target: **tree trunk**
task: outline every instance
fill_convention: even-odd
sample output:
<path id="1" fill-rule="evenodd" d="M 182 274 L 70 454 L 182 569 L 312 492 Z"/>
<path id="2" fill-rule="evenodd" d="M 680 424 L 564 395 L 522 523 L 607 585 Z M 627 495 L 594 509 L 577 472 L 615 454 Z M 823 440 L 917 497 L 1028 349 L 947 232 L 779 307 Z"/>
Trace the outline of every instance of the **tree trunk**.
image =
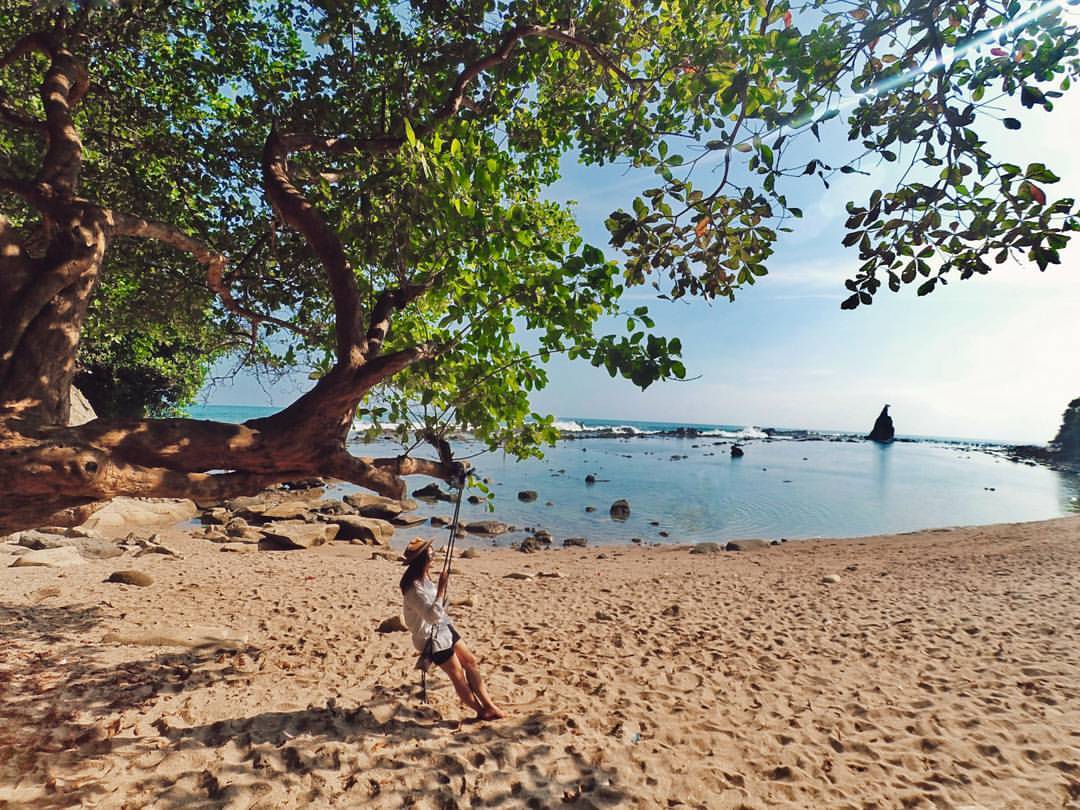
<path id="1" fill-rule="evenodd" d="M 445 478 L 454 474 L 447 456 L 438 461 L 402 457 L 379 459 L 356 458 L 347 453 L 346 441 L 358 403 L 375 385 L 411 364 L 434 356 L 433 348 L 421 345 L 381 355 L 391 315 L 429 288 L 431 280 L 384 291 L 364 320 L 355 278 L 337 235 L 290 179 L 287 162 L 289 144 L 301 141 L 270 132 L 262 160 L 265 194 L 284 224 L 302 234 L 327 274 L 335 306 L 338 364 L 297 402 L 276 415 L 238 425 L 186 419 L 96 419 L 80 426 L 67 426 L 71 392 L 81 331 L 111 240 L 117 236 L 154 239 L 188 253 L 206 267 L 207 285 L 235 315 L 288 328 L 288 323 L 244 309 L 229 295 L 224 256 L 175 228 L 108 209 L 78 196 L 83 147 L 71 113 L 90 87 L 85 69 L 63 46 L 64 30 L 27 35 L 0 57 L 0 71 L 26 54 L 39 53 L 50 61 L 39 89 L 46 119 L 25 125 L 46 137 L 40 172 L 31 182 L 0 176 L 0 192 L 18 196 L 40 214 L 39 234 L 47 245 L 42 254 L 29 248 L 27 234 L 0 215 L 0 534 L 40 525 L 77 525 L 102 503 L 115 496 L 185 497 L 207 505 L 298 477 L 333 476 L 396 498 L 405 494 L 401 475 L 424 474 Z"/>

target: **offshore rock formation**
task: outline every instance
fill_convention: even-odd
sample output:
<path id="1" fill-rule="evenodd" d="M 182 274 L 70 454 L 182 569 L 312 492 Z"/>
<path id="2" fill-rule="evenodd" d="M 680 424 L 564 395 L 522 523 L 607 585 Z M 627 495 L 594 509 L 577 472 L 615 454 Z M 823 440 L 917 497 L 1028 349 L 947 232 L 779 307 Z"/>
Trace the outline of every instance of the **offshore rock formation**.
<path id="1" fill-rule="evenodd" d="M 888 443 L 894 440 L 895 433 L 892 419 L 889 415 L 888 410 L 890 406 L 886 404 L 877 418 L 871 432 L 867 437 L 870 440 L 881 443 Z"/>

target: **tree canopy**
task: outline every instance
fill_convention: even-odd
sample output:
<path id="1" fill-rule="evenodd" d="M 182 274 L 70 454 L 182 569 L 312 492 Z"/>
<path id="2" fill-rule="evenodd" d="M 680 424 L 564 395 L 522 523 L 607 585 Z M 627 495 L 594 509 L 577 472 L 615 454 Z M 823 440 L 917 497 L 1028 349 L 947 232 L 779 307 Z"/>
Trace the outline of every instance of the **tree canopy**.
<path id="1" fill-rule="evenodd" d="M 1054 199 L 1050 167 L 987 149 L 986 128 L 1018 129 L 1011 104 L 1048 111 L 1076 77 L 1079 31 L 1058 2 L 899 0 L 466 0 L 459 2 L 188 0 L 153 2 L 0 2 L 0 446 L 14 450 L 0 466 L 0 483 L 12 484 L 0 528 L 80 510 L 119 493 L 224 497 L 298 474 L 325 473 L 392 494 L 405 474 L 449 475 L 446 458 L 357 459 L 344 447 L 356 411 L 436 441 L 453 425 L 521 455 L 553 436 L 550 417 L 532 413 L 528 396 L 546 383 L 544 361 L 554 352 L 585 359 L 641 386 L 685 375 L 678 339 L 655 335 L 647 307 L 623 308 L 627 288 L 647 284 L 663 297 L 728 298 L 765 275 L 774 244 L 803 213 L 787 199 L 793 187 L 895 163 L 906 167 L 898 183 L 848 203 L 846 244 L 861 259 L 844 308 L 870 304 L 882 285 L 917 284 L 919 295 L 1017 256 L 1043 269 L 1057 261 L 1077 222 L 1073 199 Z M 238 427 L 180 419 L 138 420 L 129 406 L 80 429 L 63 428 L 73 375 L 144 366 L 174 386 L 157 395 L 161 410 L 190 396 L 190 383 L 226 354 L 277 369 L 310 368 L 318 383 L 277 416 Z M 656 182 L 611 211 L 609 247 L 583 243 L 573 209 L 545 195 L 566 160 L 652 169 Z M 822 146 L 823 131 L 845 125 L 849 152 Z M 602 334 L 612 315 L 626 331 Z"/>

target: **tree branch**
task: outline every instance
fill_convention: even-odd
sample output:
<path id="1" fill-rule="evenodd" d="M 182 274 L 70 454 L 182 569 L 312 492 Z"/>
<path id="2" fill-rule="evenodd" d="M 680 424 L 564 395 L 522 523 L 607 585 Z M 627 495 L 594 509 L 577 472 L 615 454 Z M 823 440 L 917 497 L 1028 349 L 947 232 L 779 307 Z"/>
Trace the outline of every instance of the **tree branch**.
<path id="1" fill-rule="evenodd" d="M 441 274 L 434 274 L 426 280 L 385 290 L 377 298 L 369 319 L 369 324 L 364 343 L 364 356 L 369 359 L 378 354 L 389 330 L 391 315 L 432 288 Z"/>
<path id="2" fill-rule="evenodd" d="M 72 112 L 89 88 L 89 81 L 87 71 L 66 49 L 58 48 L 53 51 L 52 62 L 41 88 L 41 96 L 45 111 L 48 146 L 37 180 L 50 186 L 63 196 L 73 195 L 76 191 L 82 163 L 82 141 L 72 119 Z"/>
<path id="3" fill-rule="evenodd" d="M 465 94 L 470 84 L 479 76 L 494 67 L 507 61 L 518 44 L 527 38 L 546 39 L 566 44 L 584 51 L 598 64 L 617 75 L 621 80 L 629 84 L 643 84 L 646 80 L 633 78 L 614 60 L 595 44 L 577 35 L 572 23 L 560 28 L 530 24 L 522 24 L 506 32 L 493 52 L 465 66 L 458 74 L 444 102 L 427 121 L 414 125 L 415 134 L 421 138 L 428 133 L 440 122 L 453 116 L 467 103 Z M 286 151 L 316 151 L 338 156 L 346 156 L 362 152 L 370 154 L 382 154 L 398 150 L 407 140 L 402 136 L 383 136 L 361 139 L 342 137 L 323 137 L 305 134 L 285 134 L 280 136 L 280 142 Z"/>
<path id="4" fill-rule="evenodd" d="M 18 40 L 0 59 L 0 69 L 6 68 L 24 55 L 35 52 L 43 54 L 51 59 L 55 54 L 55 46 L 52 37 L 47 32 L 39 31 L 30 34 Z"/>
<path id="5" fill-rule="evenodd" d="M 364 393 L 395 374 L 416 363 L 425 360 L 432 359 L 439 355 L 439 349 L 432 344 L 422 344 L 385 355 L 381 355 L 369 361 L 359 369 L 356 379 L 356 387 Z"/>
<path id="6" fill-rule="evenodd" d="M 47 134 L 47 129 L 46 122 L 32 117 L 22 112 L 16 108 L 8 104 L 2 93 L 0 93 L 0 117 L 9 124 L 21 129 L 35 132 L 39 134 Z"/>
<path id="7" fill-rule="evenodd" d="M 226 257 L 199 240 L 189 236 L 172 225 L 144 219 L 124 213 L 106 210 L 106 218 L 114 235 L 155 240 L 189 254 L 206 267 L 206 285 L 222 302 L 226 310 L 249 321 L 255 326 L 266 323 L 275 325 L 312 340 L 314 335 L 292 323 L 264 313 L 257 312 L 241 305 L 233 298 L 225 277 Z"/>
<path id="8" fill-rule="evenodd" d="M 316 209 L 292 183 L 287 166 L 288 147 L 276 131 L 271 131 L 264 148 L 262 165 L 264 186 L 267 198 L 284 223 L 298 232 L 303 236 L 326 270 L 335 307 L 335 322 L 338 362 L 354 368 L 361 366 L 364 359 L 361 343 L 360 298 L 355 277 L 345 255 L 341 240 Z"/>
<path id="9" fill-rule="evenodd" d="M 366 457 L 356 457 L 343 451 L 329 460 L 325 468 L 328 475 L 375 491 L 384 496 L 399 499 L 406 496 L 406 483 L 401 477 L 411 475 L 425 475 L 443 480 L 450 480 L 454 475 L 453 468 L 438 461 L 407 456 L 374 459 Z"/>

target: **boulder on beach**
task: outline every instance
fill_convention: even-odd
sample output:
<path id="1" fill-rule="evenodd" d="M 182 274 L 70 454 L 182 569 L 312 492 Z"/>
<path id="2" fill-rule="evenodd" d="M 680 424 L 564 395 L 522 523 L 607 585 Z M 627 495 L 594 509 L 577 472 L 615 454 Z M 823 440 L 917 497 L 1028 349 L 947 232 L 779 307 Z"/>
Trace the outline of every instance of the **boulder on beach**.
<path id="1" fill-rule="evenodd" d="M 203 512 L 200 518 L 201 522 L 206 525 L 223 525 L 228 523 L 232 516 L 229 510 L 222 507 L 215 507 Z"/>
<path id="2" fill-rule="evenodd" d="M 314 515 L 308 503 L 300 501 L 286 501 L 266 508 L 257 516 L 262 522 L 266 522 L 282 520 L 287 521 L 302 521 L 309 522 L 314 520 Z"/>
<path id="3" fill-rule="evenodd" d="M 877 418 L 871 431 L 866 438 L 879 443 L 889 443 L 893 441 L 895 434 L 893 421 L 888 412 L 890 406 L 886 404 Z"/>
<path id="4" fill-rule="evenodd" d="M 770 548 L 771 544 L 769 540 L 759 539 L 730 540 L 724 547 L 726 551 L 740 552 L 749 551 L 758 551 Z"/>
<path id="5" fill-rule="evenodd" d="M 394 532 L 394 525 L 384 520 L 356 515 L 342 515 L 333 517 L 330 523 L 338 527 L 335 540 L 358 541 L 373 545 L 387 545 Z"/>
<path id="6" fill-rule="evenodd" d="M 585 484 L 595 484 L 597 480 L 596 476 L 592 474 L 587 474 L 585 477 Z"/>
<path id="7" fill-rule="evenodd" d="M 409 629 L 400 615 L 394 615 L 382 621 L 377 628 L 377 632 L 384 634 L 396 632 L 405 632 Z"/>
<path id="8" fill-rule="evenodd" d="M 564 547 L 586 547 L 588 543 L 587 538 L 579 537 L 571 537 L 564 539 L 563 544 Z"/>
<path id="9" fill-rule="evenodd" d="M 541 546 L 535 537 L 530 536 L 525 538 L 518 546 L 518 550 L 524 553 L 534 553 L 541 550 Z"/>
<path id="10" fill-rule="evenodd" d="M 324 523 L 309 523 L 284 521 L 269 524 L 263 528 L 263 537 L 259 547 L 270 550 L 280 550 L 305 549 L 324 544 L 336 536 L 339 529 L 338 524 Z"/>
<path id="11" fill-rule="evenodd" d="M 97 511 L 86 521 L 82 524 L 82 528 L 106 537 L 121 536 L 136 528 L 161 527 L 168 526 L 194 518 L 198 513 L 197 507 L 191 500 L 181 499 L 142 499 L 127 497 L 117 497 Z"/>
<path id="12" fill-rule="evenodd" d="M 714 542 L 701 542 L 692 546 L 689 553 L 694 554 L 709 554 L 718 553 L 723 550 L 719 544 Z"/>
<path id="13" fill-rule="evenodd" d="M 16 559 L 10 567 L 23 567 L 36 566 L 52 568 L 70 567 L 84 564 L 88 561 L 73 547 L 59 547 L 28 551 Z"/>
<path id="14" fill-rule="evenodd" d="M 98 418 L 97 415 L 87 397 L 76 387 L 73 385 L 70 389 L 70 408 L 68 420 L 68 425 L 73 427 L 85 424 Z"/>
<path id="15" fill-rule="evenodd" d="M 609 511 L 612 518 L 616 520 L 627 520 L 630 514 L 630 503 L 625 499 L 619 499 L 612 504 Z"/>
<path id="16" fill-rule="evenodd" d="M 332 516 L 330 515 L 356 514 L 357 510 L 340 500 L 334 499 L 327 499 L 316 505 L 316 511 L 321 515 Z"/>
<path id="17" fill-rule="evenodd" d="M 518 500 L 524 502 L 532 502 L 537 500 L 539 494 L 535 491 L 529 490 L 518 491 L 517 496 Z"/>
<path id="18" fill-rule="evenodd" d="M 402 512 L 410 511 L 416 507 L 414 502 L 404 502 L 381 496 L 367 493 L 357 493 L 348 495 L 343 498 L 344 503 L 356 510 L 359 515 L 370 518 L 375 518 L 388 521 L 398 517 Z"/>
<path id="19" fill-rule="evenodd" d="M 732 458 L 740 458 L 744 456 L 744 451 L 738 444 L 733 444 L 730 450 L 730 454 Z"/>
<path id="20" fill-rule="evenodd" d="M 402 514 L 397 516 L 390 521 L 394 526 L 405 527 L 412 527 L 418 525 L 427 521 L 427 518 L 421 515 L 409 514 Z"/>
<path id="21" fill-rule="evenodd" d="M 114 572 L 105 580 L 106 582 L 123 584 L 141 587 L 147 587 L 153 584 L 153 579 L 149 574 L 136 570 L 123 570 Z"/>

